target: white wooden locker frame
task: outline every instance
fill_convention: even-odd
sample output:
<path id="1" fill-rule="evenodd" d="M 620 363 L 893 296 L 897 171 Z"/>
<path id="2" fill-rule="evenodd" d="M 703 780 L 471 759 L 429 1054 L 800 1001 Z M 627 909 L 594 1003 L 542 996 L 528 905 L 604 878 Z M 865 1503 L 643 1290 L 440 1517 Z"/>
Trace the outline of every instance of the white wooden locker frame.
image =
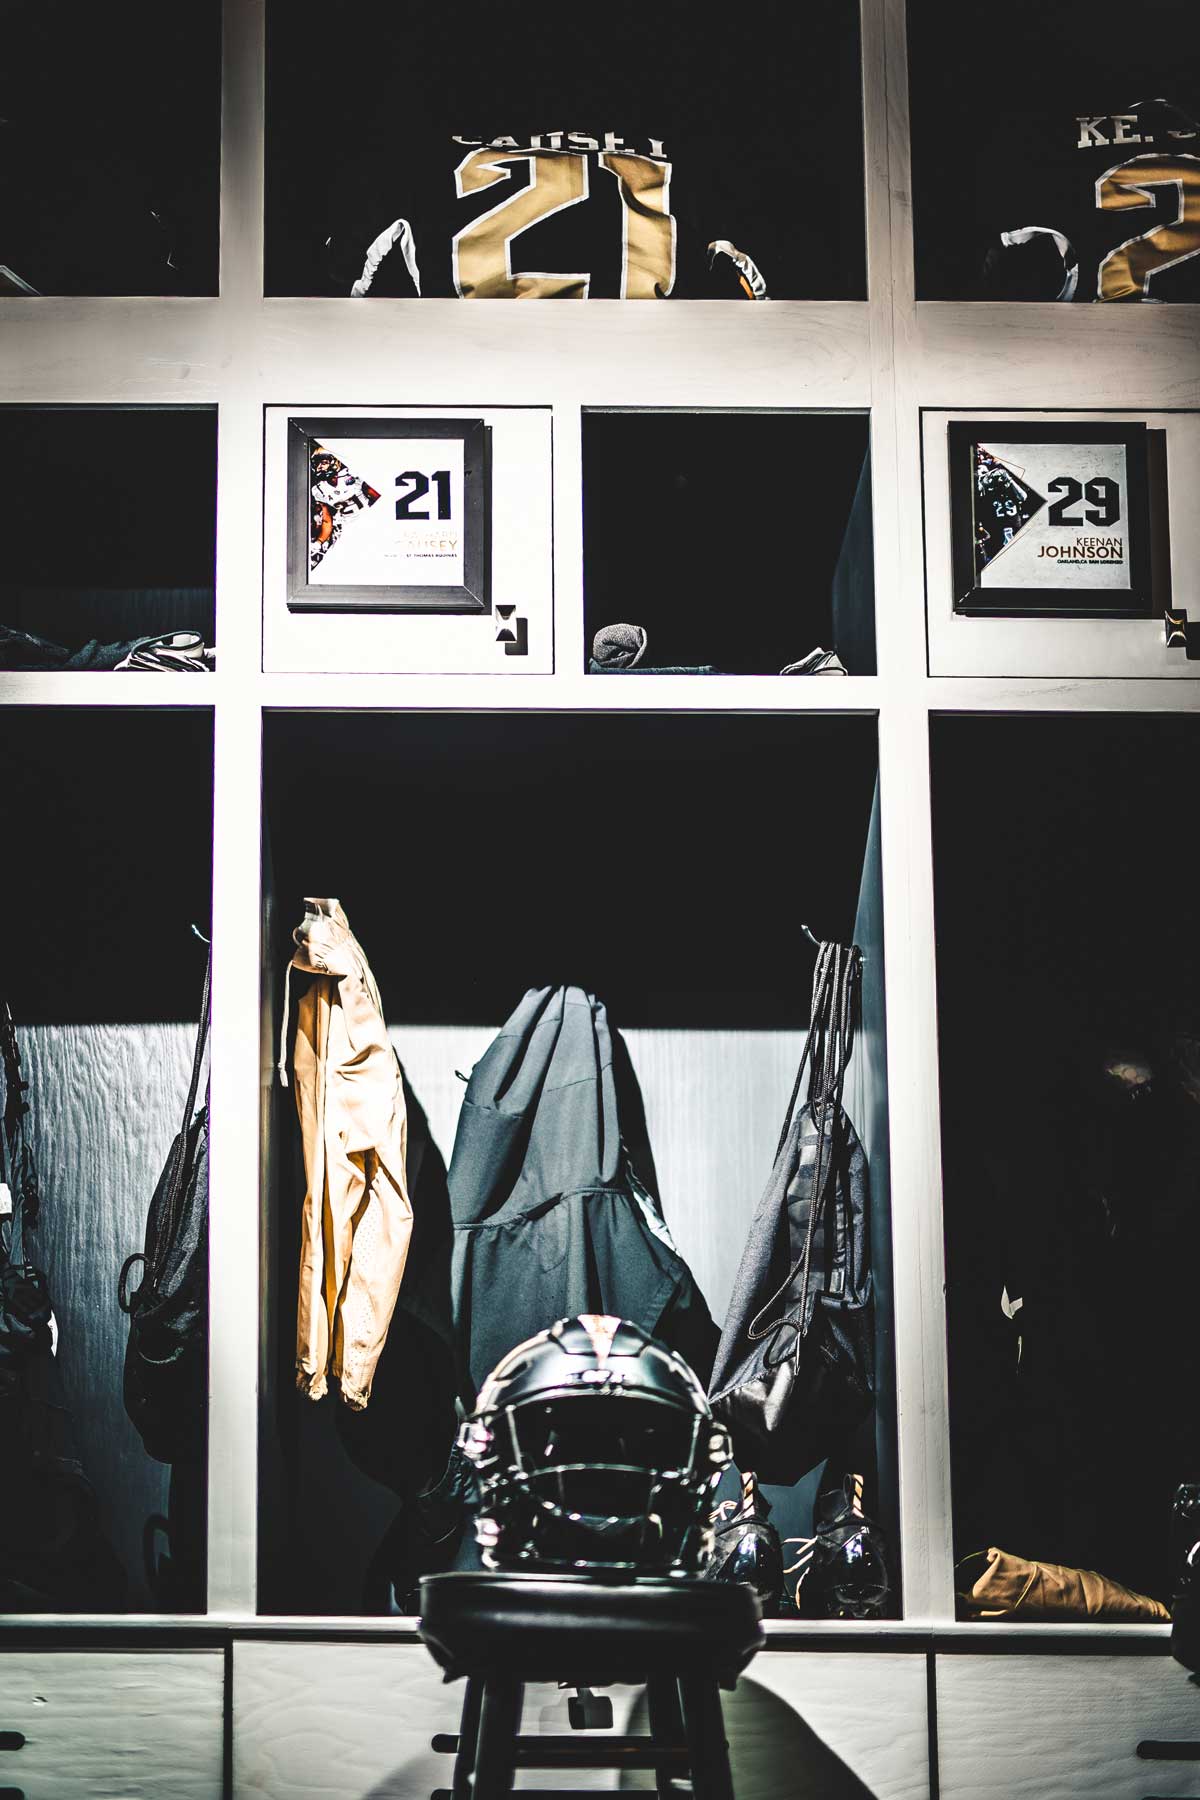
<path id="1" fill-rule="evenodd" d="M 208 1617 L 103 1620 L 162 1632 L 164 1625 L 333 1636 L 404 1628 L 404 1621 L 259 1618 L 256 1609 L 261 1134 L 271 1051 L 259 1041 L 261 796 L 256 782 L 264 709 L 604 709 L 613 689 L 584 675 L 579 410 L 586 407 L 869 410 L 871 414 L 878 676 L 807 684 L 759 677 L 681 685 L 687 678 L 649 677 L 622 687 L 621 708 L 877 714 L 881 793 L 904 1620 L 835 1627 L 862 1646 L 915 1633 L 974 1634 L 954 1622 L 942 1242 L 928 727 L 932 712 L 1188 712 L 1200 709 L 1200 682 L 928 677 L 926 666 L 919 418 L 921 407 L 972 407 L 1200 409 L 1200 306 L 1114 307 L 914 303 L 904 0 L 861 0 L 869 301 L 808 303 L 487 307 L 440 301 L 265 299 L 262 294 L 264 0 L 224 0 L 220 297 L 208 299 L 14 299 L 0 313 L 0 398 L 5 404 L 194 405 L 218 407 L 218 671 L 203 682 L 156 675 L 12 674 L 0 678 L 0 700 L 34 705 L 211 706 L 215 714 L 214 933 L 211 1188 L 211 1363 Z M 303 394 L 306 404 L 544 404 L 554 411 L 556 675 L 523 677 L 264 675 L 261 638 L 263 407 Z M 1162 1635 L 1164 1627 L 1090 1627 L 1088 1640 Z M 74 1615 L 27 1622 L 76 1632 L 90 1621 Z M 787 1623 L 771 1632 L 799 1640 L 831 1629 Z M 1016 1626 L 1007 1635 L 1047 1637 L 1073 1628 Z M 1176 603 L 1200 612 L 1200 593 L 1175 593 Z"/>

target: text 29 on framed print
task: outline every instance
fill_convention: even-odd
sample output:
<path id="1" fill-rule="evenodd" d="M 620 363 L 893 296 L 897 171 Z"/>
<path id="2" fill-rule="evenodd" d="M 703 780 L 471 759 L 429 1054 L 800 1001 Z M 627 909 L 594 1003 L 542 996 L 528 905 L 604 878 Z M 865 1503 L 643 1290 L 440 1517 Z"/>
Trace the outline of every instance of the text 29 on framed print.
<path id="1" fill-rule="evenodd" d="M 318 418 L 292 416 L 288 422 L 288 605 L 290 610 L 489 613 L 490 432 L 481 419 Z"/>
<path id="2" fill-rule="evenodd" d="M 949 422 L 949 463 L 955 612 L 977 616 L 1149 618 L 1152 612 L 1146 432 L 1142 423 Z"/>

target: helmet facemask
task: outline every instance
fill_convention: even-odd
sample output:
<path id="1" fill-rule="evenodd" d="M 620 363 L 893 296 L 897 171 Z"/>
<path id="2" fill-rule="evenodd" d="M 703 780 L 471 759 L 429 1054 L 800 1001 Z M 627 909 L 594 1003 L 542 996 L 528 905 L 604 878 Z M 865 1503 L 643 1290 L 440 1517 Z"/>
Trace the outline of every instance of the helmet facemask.
<path id="1" fill-rule="evenodd" d="M 710 1558 L 712 1539 L 708 1516 L 712 1492 L 729 1457 L 728 1436 L 705 1413 L 672 1399 L 599 1387 L 543 1393 L 496 1410 L 489 1422 L 470 1420 L 463 1428 L 461 1444 L 476 1466 L 482 1499 L 477 1532 L 487 1567 L 666 1575 L 700 1572 Z"/>

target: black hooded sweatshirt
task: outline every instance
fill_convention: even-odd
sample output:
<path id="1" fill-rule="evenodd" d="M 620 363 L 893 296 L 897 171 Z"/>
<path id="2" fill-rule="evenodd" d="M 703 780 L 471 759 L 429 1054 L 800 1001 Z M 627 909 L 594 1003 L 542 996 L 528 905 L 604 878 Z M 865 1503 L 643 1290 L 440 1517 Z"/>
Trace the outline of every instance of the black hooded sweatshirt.
<path id="1" fill-rule="evenodd" d="M 578 987 L 530 989 L 470 1075 L 448 1175 L 455 1237 L 452 1286 L 461 1357 L 476 1388 L 509 1349 L 560 1318 L 594 1311 L 627 1318 L 681 1353 L 706 1383 L 719 1336 L 690 1271 L 675 1248 L 653 1197 L 636 1176 L 623 1136 L 613 1042 L 604 1005 Z"/>

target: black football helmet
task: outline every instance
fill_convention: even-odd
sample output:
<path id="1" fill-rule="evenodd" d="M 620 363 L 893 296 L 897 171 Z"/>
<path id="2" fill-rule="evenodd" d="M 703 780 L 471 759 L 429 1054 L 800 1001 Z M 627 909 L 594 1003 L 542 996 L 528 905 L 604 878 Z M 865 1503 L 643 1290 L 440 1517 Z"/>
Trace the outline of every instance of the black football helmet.
<path id="1" fill-rule="evenodd" d="M 485 1566 L 494 1569 L 680 1576 L 700 1574 L 712 1553 L 711 1492 L 732 1458 L 728 1433 L 713 1421 L 704 1389 L 685 1360 L 631 1322 L 605 1315 L 585 1315 L 560 1321 L 507 1353 L 481 1387 L 475 1411 L 461 1428 L 459 1443 L 475 1467 L 481 1496 L 476 1528 Z"/>
<path id="2" fill-rule="evenodd" d="M 339 458 L 331 452 L 319 446 L 313 449 L 311 457 L 311 473 L 314 482 L 333 480 L 343 467 Z"/>

